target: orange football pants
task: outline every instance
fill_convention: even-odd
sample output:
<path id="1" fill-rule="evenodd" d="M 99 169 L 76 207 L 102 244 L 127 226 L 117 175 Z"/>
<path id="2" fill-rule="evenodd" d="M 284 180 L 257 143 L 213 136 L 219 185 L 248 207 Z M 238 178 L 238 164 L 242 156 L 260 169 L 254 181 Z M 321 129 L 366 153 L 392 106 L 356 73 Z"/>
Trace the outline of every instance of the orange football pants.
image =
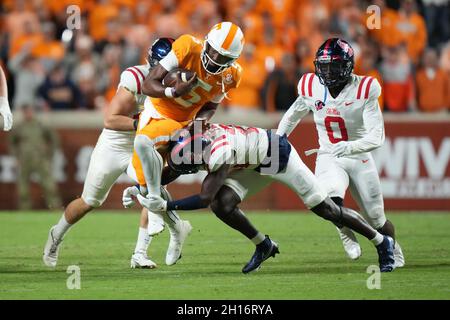
<path id="1" fill-rule="evenodd" d="M 189 121 L 180 122 L 170 119 L 157 119 L 151 118 L 146 126 L 136 132 L 136 135 L 145 135 L 153 141 L 155 148 L 161 146 L 169 144 L 170 138 L 173 133 L 187 125 Z M 132 164 L 137 176 L 138 182 L 141 186 L 146 186 L 145 178 L 141 162 L 136 152 L 137 151 L 133 151 Z M 140 127 L 138 124 L 138 128 Z"/>

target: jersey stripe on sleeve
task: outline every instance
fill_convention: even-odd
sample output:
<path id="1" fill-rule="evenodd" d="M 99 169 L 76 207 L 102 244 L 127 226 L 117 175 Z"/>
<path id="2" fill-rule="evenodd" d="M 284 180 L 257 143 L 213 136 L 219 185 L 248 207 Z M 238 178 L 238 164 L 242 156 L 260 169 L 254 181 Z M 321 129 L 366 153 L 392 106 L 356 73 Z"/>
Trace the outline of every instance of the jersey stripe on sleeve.
<path id="1" fill-rule="evenodd" d="M 224 135 L 226 134 L 222 135 L 214 140 L 212 144 L 212 146 L 217 145 L 217 143 L 225 139 L 226 139 L 226 135 Z"/>
<path id="2" fill-rule="evenodd" d="M 311 73 L 310 76 L 308 84 L 308 94 L 311 98 L 313 96 L 312 93 L 312 85 L 314 76 L 315 75 Z"/>
<path id="3" fill-rule="evenodd" d="M 305 90 L 305 83 L 307 74 L 306 74 L 302 76 L 301 83 L 301 95 L 304 96 L 306 95 Z"/>
<path id="4" fill-rule="evenodd" d="M 357 99 L 360 99 L 361 97 L 362 88 L 364 83 L 368 77 L 369 76 L 364 76 L 361 81 L 358 87 L 357 95 Z"/>
<path id="5" fill-rule="evenodd" d="M 367 84 L 366 87 L 364 98 L 364 99 L 368 99 L 369 95 L 370 88 L 371 84 L 374 79 L 373 77 L 370 77 L 370 79 Z"/>
<path id="6" fill-rule="evenodd" d="M 137 67 L 134 66 L 134 67 L 131 68 L 135 70 L 141 75 L 142 78 L 142 81 L 144 81 L 145 77 L 141 70 L 140 71 Z"/>
<path id="7" fill-rule="evenodd" d="M 140 94 L 141 92 L 141 84 L 139 78 L 137 74 L 133 69 L 129 68 L 125 70 L 128 71 L 132 73 L 135 79 L 137 86 L 137 93 Z"/>
<path id="8" fill-rule="evenodd" d="M 224 146 L 229 145 L 229 142 L 228 141 L 224 141 L 214 147 L 211 151 L 211 157 L 215 151 Z"/>

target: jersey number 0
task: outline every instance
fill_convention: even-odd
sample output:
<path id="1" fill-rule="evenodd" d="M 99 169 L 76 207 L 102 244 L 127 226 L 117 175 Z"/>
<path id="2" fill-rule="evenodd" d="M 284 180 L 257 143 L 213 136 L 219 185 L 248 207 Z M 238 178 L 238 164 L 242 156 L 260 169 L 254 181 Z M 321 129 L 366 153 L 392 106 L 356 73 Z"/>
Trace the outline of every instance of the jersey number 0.
<path id="1" fill-rule="evenodd" d="M 346 128 L 345 125 L 344 119 L 340 117 L 328 116 L 324 118 L 325 126 L 325 127 L 327 131 L 327 134 L 331 143 L 335 144 L 341 141 L 348 141 L 348 133 Z M 332 127 L 332 123 L 337 123 L 340 133 L 340 137 L 335 137 L 335 134 Z"/>

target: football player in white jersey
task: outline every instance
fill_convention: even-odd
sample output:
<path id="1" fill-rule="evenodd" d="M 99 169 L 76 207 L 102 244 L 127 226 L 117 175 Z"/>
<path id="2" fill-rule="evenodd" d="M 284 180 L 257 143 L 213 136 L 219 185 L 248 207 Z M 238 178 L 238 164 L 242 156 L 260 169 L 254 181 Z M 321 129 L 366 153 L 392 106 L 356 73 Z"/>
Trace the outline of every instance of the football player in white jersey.
<path id="1" fill-rule="evenodd" d="M 210 207 L 217 217 L 231 227 L 239 231 L 256 245 L 256 249 L 251 259 L 241 271 L 247 273 L 259 268 L 262 262 L 279 252 L 277 244 L 256 229 L 237 206 L 247 196 L 256 193 L 274 181 L 282 182 L 292 189 L 314 213 L 340 227 L 348 226 L 373 242 L 378 250 L 380 269 L 383 273 L 393 271 L 393 239 L 382 235 L 374 229 L 358 214 L 350 209 L 338 206 L 331 200 L 320 186 L 315 176 L 302 161 L 296 151 L 289 143 L 286 135 L 281 137 L 272 131 L 258 128 L 220 125 L 212 124 L 204 133 L 182 136 L 176 139 L 167 163 L 176 173 L 191 173 L 201 168 L 209 172 L 203 182 L 200 194 L 178 200 L 167 201 L 155 195 L 137 195 L 138 201 L 145 207 L 152 211 L 181 210 L 192 210 Z"/>
<path id="2" fill-rule="evenodd" d="M 354 56 L 352 47 L 343 39 L 333 38 L 325 41 L 316 52 L 315 73 L 304 74 L 298 85 L 298 98 L 284 115 L 279 125 L 277 135 L 290 134 L 302 118 L 312 111 L 318 134 L 320 149 L 310 151 L 318 153 L 315 172 L 322 186 L 335 203 L 342 207 L 346 189 L 349 187 L 352 194 L 366 220 L 381 233 L 395 239 L 394 224 L 385 218 L 383 199 L 380 182 L 375 163 L 370 152 L 383 144 L 385 138 L 383 118 L 378 101 L 381 91 L 381 86 L 375 78 L 353 74 Z M 338 228 L 347 255 L 352 259 L 357 259 L 361 254 L 361 249 L 353 232 L 347 227 Z M 400 245 L 395 242 L 395 267 L 402 267 L 405 262 Z"/>
<path id="3" fill-rule="evenodd" d="M 0 65 L 0 122 L 0 130 L 9 131 L 11 130 L 13 123 L 13 118 L 9 104 L 8 99 L 8 90 L 6 78 L 3 70 Z"/>
<path id="4" fill-rule="evenodd" d="M 150 69 L 156 65 L 166 55 L 170 52 L 173 39 L 167 38 L 160 38 L 153 43 L 148 53 L 147 65 L 139 65 L 128 68 L 122 72 L 118 89 L 107 110 L 104 121 L 104 128 L 92 153 L 82 195 L 69 204 L 59 222 L 50 229 L 48 239 L 44 249 L 43 260 L 48 267 L 56 267 L 60 245 L 68 229 L 94 208 L 100 207 L 106 199 L 113 185 L 121 174 L 125 172 L 132 156 L 137 121 L 135 116 L 139 112 L 138 106 L 143 104 L 146 96 L 142 94 L 142 84 Z M 136 247 L 131 259 L 131 268 L 153 268 L 157 265 L 147 257 L 147 249 L 153 235 L 157 234 L 163 230 L 164 223 L 160 215 L 153 215 L 151 221 L 156 222 L 147 226 L 148 216 L 147 209 L 142 209 L 140 225 Z M 179 257 L 180 248 L 187 234 L 185 230 L 190 226 L 189 222 L 181 220 L 175 212 L 170 212 L 171 219 L 166 219 L 171 230 L 171 238 L 167 255 L 169 264 L 174 264 Z M 168 192 L 162 189 L 162 194 L 168 199 Z"/>

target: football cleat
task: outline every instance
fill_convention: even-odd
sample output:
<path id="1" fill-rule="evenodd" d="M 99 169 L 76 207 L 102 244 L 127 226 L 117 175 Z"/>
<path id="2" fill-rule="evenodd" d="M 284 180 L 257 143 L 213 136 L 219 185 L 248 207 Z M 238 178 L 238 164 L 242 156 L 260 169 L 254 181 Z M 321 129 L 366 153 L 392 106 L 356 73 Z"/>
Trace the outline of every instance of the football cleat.
<path id="1" fill-rule="evenodd" d="M 344 249 L 347 255 L 350 259 L 354 260 L 358 259 L 361 255 L 361 248 L 357 240 L 355 235 L 352 230 L 346 227 L 342 227 L 344 228 L 337 228 L 340 237 L 343 244 Z"/>
<path id="2" fill-rule="evenodd" d="M 260 244 L 256 245 L 256 249 L 252 257 L 248 263 L 243 267 L 242 272 L 244 273 L 248 273 L 254 270 L 259 269 L 262 263 L 270 257 L 275 257 L 275 255 L 279 253 L 279 249 L 278 244 L 272 241 L 267 234 L 265 238 Z"/>
<path id="3" fill-rule="evenodd" d="M 169 228 L 170 235 L 170 239 L 168 249 L 166 255 L 166 265 L 170 266 L 175 264 L 181 258 L 182 250 L 183 245 L 187 237 L 191 231 L 192 227 L 189 221 L 181 220 L 174 226 Z"/>
<path id="4" fill-rule="evenodd" d="M 394 253 L 395 265 L 394 263 L 395 268 L 399 268 L 404 267 L 405 263 L 405 261 L 403 253 L 401 248 L 398 242 L 396 240 L 395 244 Z"/>
<path id="5" fill-rule="evenodd" d="M 55 239 L 53 235 L 53 231 L 56 226 L 53 226 L 50 230 L 48 236 L 48 238 L 46 244 L 44 248 L 43 259 L 43 261 L 46 266 L 54 268 L 57 264 L 59 251 L 61 242 L 62 242 L 62 239 Z"/>
<path id="6" fill-rule="evenodd" d="M 148 258 L 146 254 L 138 252 L 139 253 L 135 253 L 132 255 L 130 264 L 132 269 L 139 268 L 148 269 L 152 269 L 157 267 L 157 264 Z"/>
<path id="7" fill-rule="evenodd" d="M 379 259 L 379 263 L 380 271 L 383 272 L 390 272 L 394 270 L 395 266 L 394 267 L 395 262 L 394 255 L 394 241 L 391 237 L 387 236 L 383 236 L 383 242 L 377 246 L 376 247 L 378 253 Z"/>

